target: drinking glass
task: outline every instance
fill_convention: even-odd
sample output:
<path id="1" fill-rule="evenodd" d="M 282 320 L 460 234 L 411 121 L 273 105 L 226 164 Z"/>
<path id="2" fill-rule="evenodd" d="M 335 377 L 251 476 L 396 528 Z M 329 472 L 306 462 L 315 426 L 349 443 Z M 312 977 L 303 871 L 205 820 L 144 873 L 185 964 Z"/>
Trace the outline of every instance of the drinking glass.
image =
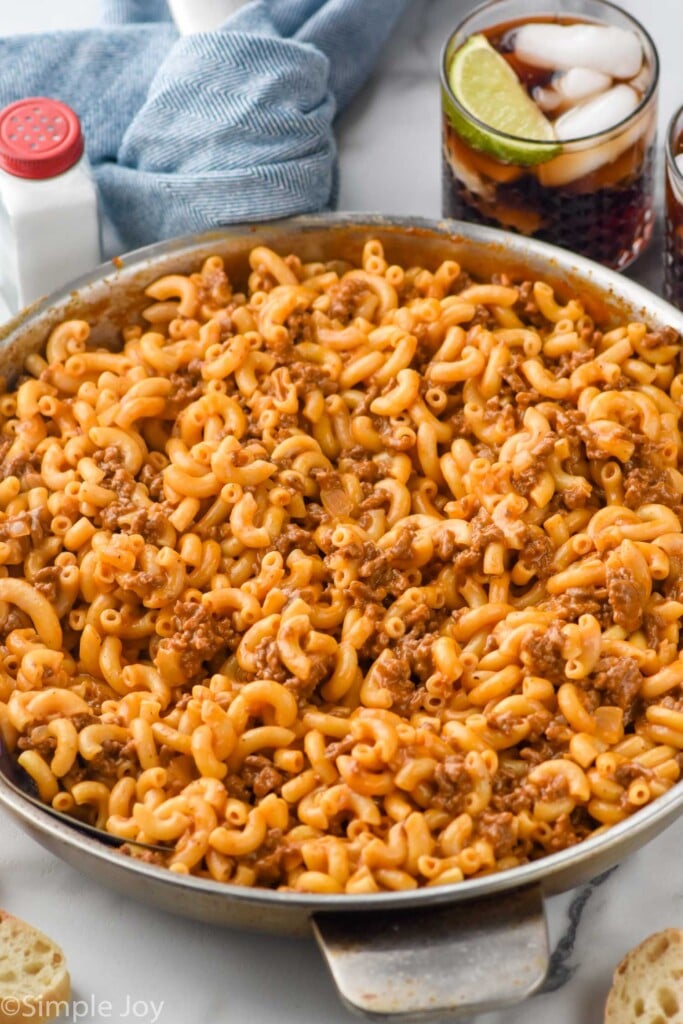
<path id="1" fill-rule="evenodd" d="M 666 155 L 666 222 L 664 278 L 664 292 L 666 299 L 683 310 L 683 155 L 683 106 L 672 117 L 668 127 L 665 147 Z"/>
<path id="2" fill-rule="evenodd" d="M 443 215 L 507 229 L 552 242 L 618 270 L 626 267 L 647 247 L 653 228 L 653 184 L 659 63 L 655 46 L 645 29 L 627 13 L 605 0 L 562 0 L 543 4 L 543 0 L 490 0 L 463 20 L 445 43 L 441 65 L 443 140 Z M 455 56 L 469 39 L 482 35 L 505 58 L 536 103 L 554 103 L 561 88 L 569 92 L 569 84 L 610 81 L 602 94 L 579 101 L 585 104 L 601 101 L 601 131 L 584 130 L 596 121 L 590 110 L 573 108 L 574 121 L 567 121 L 566 99 L 560 98 L 559 111 L 565 115 L 563 137 L 541 141 L 507 133 L 481 121 L 456 96 L 449 78 Z M 637 38 L 642 49 L 641 67 L 631 78 L 610 70 L 613 54 L 611 46 L 592 53 L 591 77 L 580 64 L 589 58 L 589 46 L 572 67 L 556 66 L 552 47 L 533 60 L 545 62 L 545 66 L 531 65 L 514 51 L 520 29 L 531 22 L 546 25 L 598 25 L 627 30 Z M 559 115 L 545 111 L 546 119 L 560 132 Z M 624 117 L 624 96 L 631 105 Z"/>

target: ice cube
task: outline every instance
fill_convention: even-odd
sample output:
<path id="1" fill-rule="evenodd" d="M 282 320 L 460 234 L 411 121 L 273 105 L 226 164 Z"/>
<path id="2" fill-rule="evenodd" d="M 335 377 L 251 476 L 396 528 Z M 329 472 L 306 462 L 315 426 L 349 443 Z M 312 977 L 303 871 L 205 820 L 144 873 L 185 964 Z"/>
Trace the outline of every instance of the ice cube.
<path id="1" fill-rule="evenodd" d="M 606 92 L 572 108 L 555 121 L 554 126 L 556 137 L 561 141 L 584 138 L 608 130 L 628 117 L 638 107 L 639 97 L 635 90 L 624 84 L 619 84 Z"/>
<path id="2" fill-rule="evenodd" d="M 548 87 L 536 86 L 532 92 L 532 97 L 541 110 L 547 113 L 552 113 L 559 110 L 563 102 L 563 97 L 552 86 Z"/>
<path id="3" fill-rule="evenodd" d="M 533 99 L 544 112 L 558 116 L 581 101 L 606 91 L 612 85 L 613 79 L 604 73 L 587 68 L 573 68 L 566 72 L 560 72 L 553 76 L 552 82 L 549 87 L 536 86 L 532 92 Z"/>
<path id="4" fill-rule="evenodd" d="M 627 129 L 619 132 L 614 136 L 599 144 L 587 142 L 581 148 L 574 151 L 566 152 L 536 168 L 536 173 L 539 181 L 543 186 L 558 187 L 568 185 L 618 160 L 629 148 L 637 143 L 647 147 L 653 144 L 655 135 L 656 123 L 652 110 L 644 110 Z"/>
<path id="5" fill-rule="evenodd" d="M 561 96 L 572 104 L 574 104 L 593 96 L 605 92 L 612 84 L 611 76 L 593 69 L 584 67 L 574 67 L 565 73 L 557 76 L 557 80 L 553 82 L 554 88 Z"/>
<path id="6" fill-rule="evenodd" d="M 524 62 L 535 67 L 569 71 L 573 68 L 589 68 L 622 79 L 629 79 L 637 74 L 643 62 L 643 53 L 640 41 L 634 32 L 614 26 L 581 23 L 566 25 L 551 23 L 529 22 L 518 29 L 514 37 L 514 48 L 516 56 Z"/>
<path id="7" fill-rule="evenodd" d="M 638 92 L 641 97 L 646 94 L 651 83 L 652 75 L 648 65 L 644 64 L 639 73 L 633 78 L 629 80 L 629 84 Z"/>
<path id="8" fill-rule="evenodd" d="M 683 152 L 674 157 L 674 162 L 679 177 L 674 176 L 673 174 L 667 174 L 667 180 L 671 187 L 675 200 L 679 205 L 683 205 L 683 188 L 678 178 L 683 176 Z"/>
<path id="9" fill-rule="evenodd" d="M 456 179 L 463 184 L 468 191 L 485 199 L 492 199 L 495 195 L 495 187 L 492 183 L 488 182 L 478 173 L 478 169 L 472 167 L 466 156 L 467 150 L 459 141 L 453 132 L 448 132 L 444 142 L 444 154 Z"/>

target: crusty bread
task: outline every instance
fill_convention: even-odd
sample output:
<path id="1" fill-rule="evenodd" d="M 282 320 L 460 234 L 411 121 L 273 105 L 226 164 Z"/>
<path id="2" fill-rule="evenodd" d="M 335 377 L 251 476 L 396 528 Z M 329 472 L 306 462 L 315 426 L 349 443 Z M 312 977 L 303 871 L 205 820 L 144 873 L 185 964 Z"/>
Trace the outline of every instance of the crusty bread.
<path id="1" fill-rule="evenodd" d="M 63 952 L 51 939 L 27 923 L 0 909 L 0 1024 L 16 1024 L 29 1020 L 36 1024 L 41 1024 L 55 1017 L 66 1008 L 66 1002 L 70 996 L 70 981 Z"/>
<path id="2" fill-rule="evenodd" d="M 626 955 L 614 972 L 613 983 L 607 999 L 605 1011 L 605 1024 L 683 1024 L 683 929 L 669 928 L 650 936 Z"/>

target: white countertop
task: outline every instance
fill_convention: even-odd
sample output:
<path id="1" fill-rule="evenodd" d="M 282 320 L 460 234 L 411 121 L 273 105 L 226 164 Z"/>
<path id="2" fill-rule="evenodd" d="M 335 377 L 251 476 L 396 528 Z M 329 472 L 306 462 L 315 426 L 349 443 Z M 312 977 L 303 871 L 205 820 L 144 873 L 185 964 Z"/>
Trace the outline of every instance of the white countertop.
<path id="1" fill-rule="evenodd" d="M 47 853 L 3 818 L 0 822 L 0 906 L 36 924 L 61 943 L 67 954 L 77 1001 L 59 1020 L 95 1024 L 107 1020 L 167 1024 L 271 1024 L 348 1024 L 355 1019 L 341 1005 L 314 942 L 238 933 L 193 923 L 152 910 L 103 889 Z M 339 125 L 342 183 L 340 208 L 438 217 L 440 213 L 440 173 L 438 57 L 444 38 L 471 0 L 415 0 L 372 80 Z M 670 926 L 683 927 L 683 871 L 679 852 L 683 841 L 683 820 L 612 872 L 608 878 L 550 901 L 547 907 L 554 958 L 548 994 L 537 996 L 515 1010 L 479 1017 L 483 1024 L 578 1024 L 599 1024 L 613 968 L 627 950 L 651 932 Z M 680 44 L 683 15 L 680 0 L 629 0 L 620 4 L 641 19 L 654 37 L 662 60 L 661 129 L 683 95 L 680 85 Z M 93 25 L 98 15 L 94 0 L 1 0 L 0 34 Z M 651 251 L 632 274 L 656 290 L 660 280 L 661 244 L 657 236 Z"/>

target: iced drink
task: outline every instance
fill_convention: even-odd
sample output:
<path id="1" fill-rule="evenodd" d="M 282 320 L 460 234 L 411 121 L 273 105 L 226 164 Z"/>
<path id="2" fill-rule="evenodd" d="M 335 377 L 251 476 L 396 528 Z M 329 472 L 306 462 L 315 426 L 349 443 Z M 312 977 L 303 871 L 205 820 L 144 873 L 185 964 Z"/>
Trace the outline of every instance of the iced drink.
<path id="1" fill-rule="evenodd" d="M 443 125 L 443 215 L 508 229 L 558 244 L 619 270 L 631 263 L 648 244 L 653 224 L 653 175 L 658 67 L 657 54 L 647 33 L 624 12 L 601 0 L 565 0 L 561 15 L 538 14 L 539 0 L 495 0 L 474 12 L 454 33 L 446 45 L 442 65 Z"/>
<path id="2" fill-rule="evenodd" d="M 665 297 L 679 308 L 683 310 L 683 107 L 673 117 L 669 126 L 666 143 L 666 236 L 665 259 Z"/>

